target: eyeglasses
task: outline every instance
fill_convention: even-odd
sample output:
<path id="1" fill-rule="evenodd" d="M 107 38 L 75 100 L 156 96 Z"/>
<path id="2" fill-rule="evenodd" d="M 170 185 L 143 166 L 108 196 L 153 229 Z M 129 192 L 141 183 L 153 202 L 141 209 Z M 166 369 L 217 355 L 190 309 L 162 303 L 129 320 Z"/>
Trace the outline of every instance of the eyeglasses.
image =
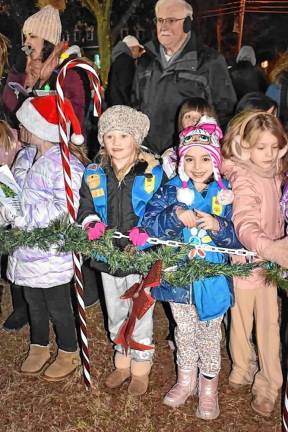
<path id="1" fill-rule="evenodd" d="M 155 17 L 153 20 L 154 24 L 160 24 L 158 25 L 168 24 L 170 26 L 174 25 L 177 21 L 185 20 L 185 17 L 177 19 L 178 18 L 165 18 L 167 19 Z"/>

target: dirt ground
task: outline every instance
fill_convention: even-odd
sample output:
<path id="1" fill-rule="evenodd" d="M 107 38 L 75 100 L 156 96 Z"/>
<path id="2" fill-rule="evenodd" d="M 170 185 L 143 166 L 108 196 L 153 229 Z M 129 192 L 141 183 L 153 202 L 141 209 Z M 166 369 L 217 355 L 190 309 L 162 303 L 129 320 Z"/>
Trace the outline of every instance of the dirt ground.
<path id="1" fill-rule="evenodd" d="M 190 398 L 183 407 L 174 410 L 162 404 L 162 399 L 175 380 L 175 369 L 173 355 L 166 342 L 167 322 L 161 304 L 157 304 L 155 310 L 155 332 L 156 354 L 148 393 L 138 399 L 127 395 L 127 382 L 118 390 L 107 390 L 104 385 L 104 379 L 112 369 L 112 349 L 103 326 L 103 315 L 99 304 L 87 311 L 88 319 L 90 356 L 93 385 L 91 391 L 85 391 L 80 370 L 68 381 L 60 383 L 49 383 L 38 378 L 24 377 L 19 372 L 20 365 L 25 357 L 29 344 L 29 330 L 27 326 L 19 332 L 8 333 L 0 330 L 0 432 L 157 432 L 210 432 L 214 431 L 229 432 L 280 432 L 280 400 L 272 418 L 265 419 L 255 414 L 250 407 L 251 395 L 248 388 L 237 393 L 228 387 L 230 363 L 223 341 L 222 366 L 219 394 L 221 413 L 218 419 L 208 422 L 196 418 L 197 398 Z M 0 325 L 8 315 L 11 309 L 9 291 L 7 285 L 4 290 Z M 54 353 L 56 347 L 52 336 L 51 341 Z"/>

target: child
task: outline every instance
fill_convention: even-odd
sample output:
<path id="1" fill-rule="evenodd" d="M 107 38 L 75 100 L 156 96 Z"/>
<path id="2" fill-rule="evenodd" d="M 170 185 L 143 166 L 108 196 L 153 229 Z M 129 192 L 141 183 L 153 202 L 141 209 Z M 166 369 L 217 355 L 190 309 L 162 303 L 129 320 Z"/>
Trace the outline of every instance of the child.
<path id="1" fill-rule="evenodd" d="M 239 101 L 236 106 L 235 111 L 235 115 L 243 111 L 265 111 L 274 115 L 277 116 L 278 108 L 277 102 L 276 102 L 271 98 L 261 92 L 251 92 L 245 94 Z"/>
<path id="2" fill-rule="evenodd" d="M 214 109 L 212 108 L 206 100 L 200 97 L 194 97 L 186 100 L 181 106 L 179 111 L 177 123 L 178 125 L 178 131 L 181 132 L 185 128 L 192 126 L 196 126 L 202 116 L 206 115 L 210 117 L 215 117 Z M 162 154 L 163 166 L 164 171 L 168 178 L 171 178 L 176 175 L 177 153 L 176 148 L 174 147 L 168 149 Z"/>
<path id="3" fill-rule="evenodd" d="M 263 112 L 243 112 L 234 117 L 228 128 L 223 147 L 223 154 L 226 159 L 223 168 L 223 173 L 230 181 L 235 196 L 233 204 L 233 220 L 238 238 L 247 249 L 257 252 L 258 258 L 275 262 L 284 267 L 288 267 L 288 238 L 281 239 L 284 235 L 284 222 L 280 209 L 281 183 L 283 179 L 283 172 L 287 171 L 287 157 L 283 158 L 287 151 L 287 137 L 278 119 L 271 114 Z M 274 408 L 277 397 L 282 384 L 282 377 L 279 354 L 279 335 L 277 293 L 277 286 L 266 282 L 262 271 L 258 269 L 247 279 L 234 278 L 235 304 L 231 311 L 230 347 L 232 362 L 232 369 L 229 379 L 230 385 L 237 389 L 244 385 L 252 385 L 252 409 L 262 416 L 270 416 Z M 253 315 L 255 320 L 259 369 L 256 363 L 256 357 L 250 340 L 253 324 Z M 234 257 L 233 262 L 244 262 L 243 257 Z"/>
<path id="4" fill-rule="evenodd" d="M 9 258 L 7 273 L 8 279 L 17 286 L 24 287 L 24 295 L 28 304 L 31 338 L 31 343 L 28 356 L 21 366 L 21 373 L 28 375 L 39 375 L 44 371 L 43 378 L 48 381 L 60 381 L 73 372 L 80 363 L 73 312 L 70 299 L 70 282 L 73 276 L 72 253 L 60 253 L 52 247 L 48 251 L 24 247 L 16 250 Z M 67 213 L 67 209 L 64 179 L 59 142 L 60 138 L 58 120 L 58 114 L 55 96 L 45 96 L 26 99 L 16 114 L 21 125 L 20 132 L 20 138 L 26 145 L 19 153 L 12 170 L 15 179 L 22 191 L 21 198 L 21 214 L 13 214 L 5 207 L 1 210 L 2 223 L 25 229 L 31 229 L 37 227 L 47 227 L 50 222 Z M 80 147 L 75 147 L 70 143 L 71 157 L 72 186 L 76 208 L 79 201 L 79 190 L 84 169 L 83 163 L 86 159 Z M 51 360 L 49 346 L 49 318 L 53 323 L 57 338 L 58 351 L 56 359 L 47 367 Z M 75 133 L 79 133 L 81 141 L 80 127 L 70 102 L 66 100 L 64 107 L 64 112 L 72 123 L 74 133 L 71 138 L 74 142 Z"/>
<path id="5" fill-rule="evenodd" d="M 190 126 L 196 126 L 202 116 L 206 115 L 206 116 L 215 118 L 216 115 L 212 106 L 204 99 L 200 97 L 193 97 L 188 99 L 181 105 L 180 110 L 178 116 L 178 129 L 179 133 L 184 129 Z"/>
<path id="6" fill-rule="evenodd" d="M 219 127 L 209 119 L 204 123 L 201 119 L 197 126 L 184 129 L 180 135 L 178 175 L 169 181 L 148 203 L 142 225 L 150 235 L 165 239 L 176 239 L 197 246 L 193 253 L 202 257 L 211 262 L 225 262 L 227 258 L 223 254 L 201 251 L 201 244 L 234 246 L 233 231 L 233 226 L 229 221 L 231 209 L 231 194 L 226 190 L 227 182 L 221 179 L 219 172 L 221 161 L 219 142 L 223 135 Z M 199 367 L 199 403 L 196 415 L 203 419 L 214 419 L 219 416 L 218 395 L 217 391 L 221 358 L 220 354 L 221 322 L 224 314 L 231 305 L 232 297 L 229 284 L 223 275 L 193 282 L 189 287 L 181 288 L 172 286 L 166 282 L 162 282 L 160 288 L 153 289 L 153 295 L 156 299 L 169 302 L 177 325 L 175 336 L 177 349 L 178 381 L 164 398 L 164 404 L 174 407 L 184 404 L 188 397 L 196 392 L 198 369 Z"/>
<path id="7" fill-rule="evenodd" d="M 126 234 L 141 221 L 147 202 L 160 185 L 162 177 L 162 169 L 152 155 L 142 152 L 140 146 L 148 132 L 150 123 L 147 116 L 127 106 L 115 105 L 105 111 L 99 120 L 99 126 L 98 139 L 101 147 L 99 164 L 93 163 L 86 168 L 80 192 L 81 199 L 78 215 L 78 220 L 88 231 L 88 238 L 93 239 L 98 238 L 107 226 Z M 140 395 L 145 393 L 148 387 L 148 383 L 154 349 L 142 351 L 129 349 L 127 356 L 122 346 L 115 344 L 115 369 L 107 378 L 105 383 L 108 388 L 117 388 L 132 375 L 128 390 L 130 395 Z M 104 292 L 108 315 L 108 323 L 110 338 L 114 341 L 130 310 L 131 300 L 121 300 L 120 296 L 139 279 L 139 275 L 133 274 L 111 275 L 107 273 L 107 268 L 103 268 L 103 264 L 94 262 L 94 266 L 102 271 L 102 277 Z M 134 340 L 146 345 L 151 345 L 153 325 L 152 317 L 153 309 L 152 307 L 141 320 L 137 322 L 133 336 Z M 120 239 L 116 244 L 123 249 L 129 243 L 124 239 Z"/>

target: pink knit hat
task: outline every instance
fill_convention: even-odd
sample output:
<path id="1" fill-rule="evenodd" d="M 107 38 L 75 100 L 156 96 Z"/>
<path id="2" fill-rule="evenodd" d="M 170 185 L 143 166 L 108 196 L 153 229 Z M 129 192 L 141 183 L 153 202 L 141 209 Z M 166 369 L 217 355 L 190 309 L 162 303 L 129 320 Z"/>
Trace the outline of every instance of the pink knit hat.
<path id="1" fill-rule="evenodd" d="M 217 199 L 220 204 L 230 204 L 233 200 L 232 191 L 226 190 L 220 174 L 221 160 L 220 140 L 223 138 L 223 134 L 215 119 L 211 117 L 202 116 L 197 125 L 185 128 L 180 134 L 180 143 L 178 151 L 179 162 L 178 171 L 179 176 L 182 181 L 182 188 L 177 195 L 177 199 L 180 201 L 179 196 L 184 197 L 185 193 L 189 193 L 184 191 L 188 186 L 189 177 L 184 170 L 184 156 L 194 147 L 201 147 L 209 154 L 212 162 L 214 177 L 222 190 L 218 193 Z M 183 202 L 187 202 L 186 198 Z"/>
<path id="2" fill-rule="evenodd" d="M 32 15 L 25 20 L 22 31 L 24 35 L 32 34 L 46 40 L 54 45 L 56 45 L 60 42 L 61 38 L 62 27 L 59 12 L 65 9 L 65 0 L 39 0 L 38 4 L 41 8 L 38 12 Z"/>

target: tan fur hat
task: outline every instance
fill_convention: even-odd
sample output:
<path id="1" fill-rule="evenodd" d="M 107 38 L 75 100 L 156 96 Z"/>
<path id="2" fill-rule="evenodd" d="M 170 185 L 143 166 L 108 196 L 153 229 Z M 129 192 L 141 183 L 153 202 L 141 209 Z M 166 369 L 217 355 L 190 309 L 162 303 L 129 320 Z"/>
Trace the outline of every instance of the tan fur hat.
<path id="1" fill-rule="evenodd" d="M 55 45 L 56 45 L 60 42 L 61 38 L 62 27 L 59 12 L 60 11 L 65 9 L 65 1 L 61 0 L 43 0 L 38 2 L 38 4 L 41 8 L 38 12 L 28 17 L 24 23 L 22 31 L 24 35 L 32 34 L 41 38 Z"/>
<path id="2" fill-rule="evenodd" d="M 150 124 L 150 120 L 145 114 L 127 106 L 121 105 L 116 105 L 107 109 L 101 116 L 99 120 L 98 139 L 101 146 L 104 146 L 103 136 L 108 132 L 114 130 L 122 131 L 131 135 L 135 140 L 136 144 L 141 145 L 144 139 L 147 135 L 149 130 Z"/>

